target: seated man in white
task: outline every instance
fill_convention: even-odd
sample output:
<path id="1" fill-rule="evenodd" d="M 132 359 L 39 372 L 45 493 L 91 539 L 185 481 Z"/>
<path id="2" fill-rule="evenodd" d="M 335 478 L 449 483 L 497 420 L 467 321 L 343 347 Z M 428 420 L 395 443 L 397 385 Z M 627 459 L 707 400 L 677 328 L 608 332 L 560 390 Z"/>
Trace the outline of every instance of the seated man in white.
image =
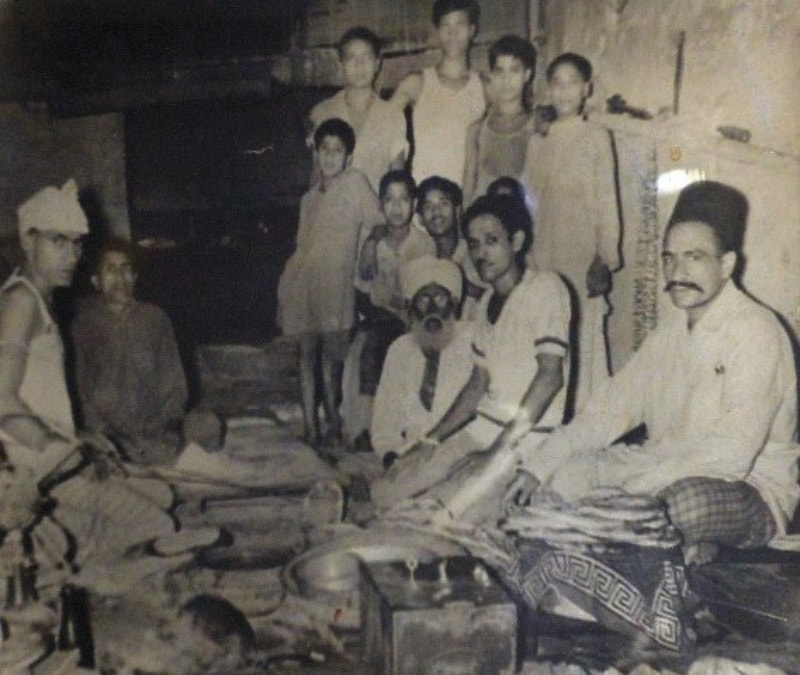
<path id="1" fill-rule="evenodd" d="M 373 482 L 371 489 L 373 501 L 378 508 L 389 508 L 406 499 L 417 497 L 437 485 L 447 490 L 465 479 L 460 469 L 465 460 L 473 461 L 475 453 L 491 453 L 512 443 L 531 429 L 557 426 L 563 422 L 570 315 L 570 302 L 566 286 L 555 273 L 525 268 L 525 256 L 533 238 L 531 216 L 520 201 L 506 194 L 477 199 L 466 212 L 462 226 L 472 260 L 482 279 L 490 288 L 482 297 L 478 307 L 473 343 L 473 366 L 469 379 L 445 414 L 386 475 Z"/>
<path id="2" fill-rule="evenodd" d="M 448 260 L 425 256 L 410 261 L 401 268 L 401 289 L 408 306 L 410 330 L 392 343 L 387 354 L 375 399 L 371 429 L 373 447 L 387 466 L 408 448 L 408 444 L 422 437 L 445 413 L 468 380 L 472 369 L 472 323 L 455 320 L 455 315 L 462 296 L 462 272 L 456 264 Z"/>
<path id="3" fill-rule="evenodd" d="M 595 393 L 584 410 L 571 423 L 553 433 L 543 445 L 522 448 L 523 472 L 513 480 L 505 499 L 522 503 L 542 482 L 571 501 L 595 487 L 617 487 L 631 493 L 646 493 L 663 497 L 671 523 L 682 533 L 685 563 L 704 563 L 715 557 L 719 545 L 746 548 L 763 546 L 778 532 L 784 532 L 800 498 L 797 482 L 800 447 L 796 444 L 797 404 L 795 364 L 790 342 L 776 315 L 738 289 L 733 278 L 739 262 L 748 208 L 747 198 L 736 189 L 708 180 L 688 186 L 680 195 L 666 229 L 662 256 L 666 289 L 674 305 L 684 311 L 666 317 L 609 385 Z M 614 444 L 617 439 L 644 422 L 648 439 L 641 445 Z"/>

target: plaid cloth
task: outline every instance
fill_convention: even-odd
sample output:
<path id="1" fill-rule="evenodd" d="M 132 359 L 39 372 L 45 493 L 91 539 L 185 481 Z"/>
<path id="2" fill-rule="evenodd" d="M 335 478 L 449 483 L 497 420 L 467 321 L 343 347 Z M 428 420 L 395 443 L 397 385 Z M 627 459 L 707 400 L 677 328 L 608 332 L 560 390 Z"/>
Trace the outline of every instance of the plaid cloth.
<path id="1" fill-rule="evenodd" d="M 707 477 L 690 477 L 674 482 L 659 494 L 667 502 L 669 519 L 681 531 L 685 544 L 704 542 L 743 548 L 756 548 L 764 545 L 776 534 L 776 524 L 768 506 L 754 487 L 742 481 L 731 482 Z"/>

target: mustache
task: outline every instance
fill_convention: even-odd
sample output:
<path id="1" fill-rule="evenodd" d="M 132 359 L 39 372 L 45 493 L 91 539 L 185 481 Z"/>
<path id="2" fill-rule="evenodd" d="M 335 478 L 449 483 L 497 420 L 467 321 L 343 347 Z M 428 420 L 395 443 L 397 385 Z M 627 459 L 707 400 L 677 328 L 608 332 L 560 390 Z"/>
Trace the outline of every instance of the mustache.
<path id="1" fill-rule="evenodd" d="M 664 290 L 667 292 L 676 288 L 684 288 L 697 291 L 702 293 L 703 289 L 699 285 L 689 282 L 670 281 L 665 285 Z"/>

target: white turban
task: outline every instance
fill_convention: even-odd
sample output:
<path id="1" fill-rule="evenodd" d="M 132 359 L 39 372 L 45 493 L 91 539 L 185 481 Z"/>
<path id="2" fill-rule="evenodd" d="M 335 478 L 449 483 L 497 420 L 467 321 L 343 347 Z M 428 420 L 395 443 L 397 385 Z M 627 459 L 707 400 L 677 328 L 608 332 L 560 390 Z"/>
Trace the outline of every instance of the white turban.
<path id="1" fill-rule="evenodd" d="M 433 282 L 448 290 L 456 302 L 460 302 L 462 291 L 462 274 L 460 268 L 450 260 L 437 258 L 432 256 L 425 256 L 411 260 L 400 269 L 401 290 L 404 298 L 410 301 L 419 290 Z"/>
<path id="2" fill-rule="evenodd" d="M 88 234 L 88 220 L 78 201 L 78 188 L 74 179 L 70 179 L 59 189 L 52 186 L 45 187 L 37 192 L 17 209 L 19 235 L 23 240 L 33 230 L 80 234 Z"/>

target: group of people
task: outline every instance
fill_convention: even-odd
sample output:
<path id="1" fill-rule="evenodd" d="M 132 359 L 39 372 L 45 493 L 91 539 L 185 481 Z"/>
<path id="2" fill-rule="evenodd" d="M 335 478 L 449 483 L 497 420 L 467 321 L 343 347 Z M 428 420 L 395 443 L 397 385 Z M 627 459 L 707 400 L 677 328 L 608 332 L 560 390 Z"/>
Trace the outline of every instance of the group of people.
<path id="1" fill-rule="evenodd" d="M 306 440 L 317 446 L 342 442 L 344 421 L 337 410 L 342 397 L 366 396 L 370 414 L 354 445 L 377 451 L 386 469 L 370 485 L 374 503 L 385 510 L 407 499 L 436 493 L 457 515 L 481 518 L 512 502 L 525 502 L 536 489 L 550 489 L 571 500 L 597 487 L 613 487 L 663 498 L 672 524 L 682 533 L 686 562 L 712 560 L 718 545 L 758 547 L 785 530 L 797 506 L 796 379 L 791 344 L 776 316 L 737 288 L 747 214 L 747 198 L 737 189 L 711 180 L 689 185 L 680 195 L 662 240 L 665 289 L 683 315 L 658 327 L 621 371 L 611 378 L 604 328 L 613 273 L 621 268 L 621 226 L 612 135 L 585 114 L 592 87 L 592 66 L 585 57 L 567 51 L 546 67 L 550 116 L 533 112 L 529 92 L 536 65 L 536 50 L 526 39 L 508 34 L 491 45 L 485 80 L 469 68 L 469 48 L 477 29 L 478 6 L 469 0 L 435 0 L 432 15 L 442 54 L 439 65 L 406 75 L 388 101 L 372 90 L 380 67 L 380 40 L 366 28 L 349 29 L 338 42 L 345 87 L 312 110 L 315 181 L 302 202 L 296 252 L 286 266 L 279 288 L 280 324 L 286 335 L 298 336 Z M 341 392 L 341 366 L 359 345 L 357 392 Z M 319 359 L 327 424 L 319 420 L 314 373 Z M 646 441 L 634 445 L 614 442 L 645 424 Z M 411 107 L 412 145 L 406 145 L 404 108 Z M 479 454 L 473 474 L 463 470 Z"/>
<path id="2" fill-rule="evenodd" d="M 305 439 L 316 447 L 342 444 L 347 424 L 339 412 L 343 397 L 363 397 L 369 414 L 354 444 L 377 453 L 383 467 L 369 488 L 378 510 L 433 494 L 448 516 L 480 522 L 547 489 L 570 501 L 600 486 L 657 496 L 681 535 L 686 563 L 709 562 L 719 546 L 760 547 L 785 530 L 798 504 L 797 383 L 791 343 L 777 317 L 739 288 L 748 201 L 739 190 L 711 180 L 690 184 L 679 195 L 661 242 L 664 289 L 679 312 L 663 320 L 620 372 L 610 377 L 603 327 L 613 272 L 620 268 L 620 224 L 611 138 L 583 113 L 591 92 L 592 66 L 574 52 L 560 55 L 545 69 L 554 114 L 546 120 L 532 111 L 529 92 L 536 65 L 536 49 L 524 38 L 508 35 L 491 45 L 486 81 L 469 68 L 469 50 L 479 22 L 475 0 L 435 0 L 432 14 L 443 56 L 437 66 L 405 76 L 388 102 L 372 89 L 381 64 L 379 39 L 368 28 L 352 28 L 338 42 L 345 88 L 311 110 L 314 168 L 311 187 L 301 200 L 296 251 L 286 264 L 278 289 L 280 327 L 297 342 Z M 135 300 L 136 254 L 127 242 L 110 241 L 98 251 L 91 276 L 98 293 L 81 304 L 71 327 L 78 411 L 68 393 L 62 338 L 50 308 L 54 290 L 71 284 L 88 226 L 73 181 L 38 191 L 17 209 L 24 263 L 0 287 L 0 470 L 55 500 L 47 515 L 0 509 L 2 531 L 39 529 L 57 559 L 50 570 L 54 589 L 79 568 L 121 559 L 148 542 L 175 535 L 169 486 L 117 467 L 170 463 L 188 441 L 213 450 L 221 444 L 222 424 L 211 412 L 187 409 L 187 389 L 170 322 L 159 308 Z M 358 364 L 355 391 L 341 392 L 344 360 Z M 646 439 L 636 443 L 618 440 L 644 424 Z M 406 138 L 405 107 L 412 107 L 413 143 Z M 326 420 L 319 417 L 318 392 Z"/>

